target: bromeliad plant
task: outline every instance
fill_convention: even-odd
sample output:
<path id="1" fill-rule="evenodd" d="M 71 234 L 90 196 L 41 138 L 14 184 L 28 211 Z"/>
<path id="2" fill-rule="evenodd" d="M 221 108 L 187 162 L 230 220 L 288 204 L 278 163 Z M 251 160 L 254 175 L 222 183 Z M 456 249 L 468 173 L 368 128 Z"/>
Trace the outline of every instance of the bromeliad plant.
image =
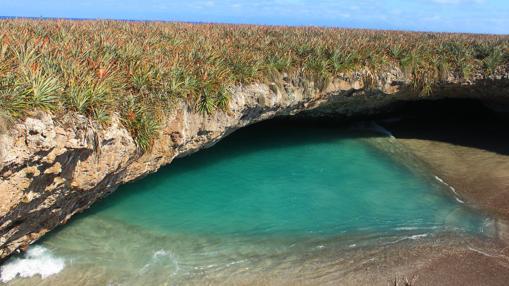
<path id="1" fill-rule="evenodd" d="M 492 74 L 509 63 L 509 36 L 419 33 L 302 27 L 298 28 L 258 26 L 144 22 L 42 20 L 0 19 L 0 116 L 14 118 L 22 117 L 31 110 L 40 109 L 58 113 L 73 111 L 86 115 L 100 123 L 107 124 L 113 113 L 119 114 L 142 150 L 147 149 L 159 130 L 159 118 L 179 100 L 185 100 L 198 111 L 206 115 L 227 108 L 232 86 L 279 80 L 282 74 L 305 77 L 316 82 L 318 87 L 325 87 L 328 81 L 342 73 L 368 68 L 373 74 L 397 65 L 412 78 L 415 86 L 424 95 L 429 94 L 435 84 L 451 74 L 467 78 L 480 71 Z"/>

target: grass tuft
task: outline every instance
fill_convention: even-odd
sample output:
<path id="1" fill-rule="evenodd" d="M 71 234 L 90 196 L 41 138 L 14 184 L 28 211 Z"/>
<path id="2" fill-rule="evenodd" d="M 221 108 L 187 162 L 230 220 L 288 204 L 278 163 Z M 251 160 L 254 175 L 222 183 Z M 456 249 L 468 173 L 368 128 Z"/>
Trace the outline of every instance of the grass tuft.
<path id="1" fill-rule="evenodd" d="M 170 110 L 176 101 L 185 100 L 198 111 L 206 115 L 228 110 L 231 87 L 259 82 L 282 84 L 283 77 L 299 77 L 313 83 L 318 90 L 324 90 L 332 79 L 346 73 L 368 68 L 371 82 L 386 69 L 398 66 L 411 77 L 414 87 L 424 96 L 430 94 L 436 84 L 452 75 L 468 79 L 478 72 L 485 72 L 490 75 L 509 64 L 509 36 L 417 33 L 406 32 L 357 30 L 307 27 L 269 27 L 265 26 L 144 22 L 4 19 L 0 21 L 0 116 L 11 120 L 22 117 L 29 111 L 36 109 L 51 111 L 57 115 L 70 111 L 77 112 L 106 125 L 114 113 L 119 114 L 143 151 L 149 149 L 153 136 L 157 136 L 161 115 Z"/>

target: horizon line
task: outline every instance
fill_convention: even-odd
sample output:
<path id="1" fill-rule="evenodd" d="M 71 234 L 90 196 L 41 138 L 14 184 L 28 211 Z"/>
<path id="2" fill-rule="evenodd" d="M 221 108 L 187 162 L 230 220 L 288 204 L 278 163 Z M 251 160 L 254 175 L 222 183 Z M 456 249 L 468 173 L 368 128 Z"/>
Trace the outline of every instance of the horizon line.
<path id="1" fill-rule="evenodd" d="M 37 17 L 31 16 L 0 16 L 0 19 L 18 19 L 41 20 L 56 20 L 79 21 L 108 21 L 131 22 L 177 23 L 200 24 L 234 25 L 239 25 L 267 27 L 313 27 L 320 28 L 339 29 L 362 30 L 381 31 L 404 32 L 412 33 L 449 34 L 481 35 L 496 36 L 509 36 L 509 34 L 503 33 L 491 33 L 469 32 L 459 32 L 437 31 L 416 30 L 408 29 L 373 28 L 359 27 L 351 27 L 327 25 L 317 25 L 305 24 L 301 25 L 283 24 L 261 24 L 237 22 L 217 22 L 195 21 L 170 20 L 154 19 L 137 19 L 115 18 L 103 18 L 99 17 L 95 18 L 85 18 L 63 17 L 51 17 L 41 16 Z"/>

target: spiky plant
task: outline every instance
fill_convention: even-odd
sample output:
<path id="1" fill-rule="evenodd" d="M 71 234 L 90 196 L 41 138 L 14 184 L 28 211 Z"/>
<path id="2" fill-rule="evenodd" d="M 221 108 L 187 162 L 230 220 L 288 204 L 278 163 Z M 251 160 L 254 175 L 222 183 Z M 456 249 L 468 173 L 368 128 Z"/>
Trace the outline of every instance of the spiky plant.
<path id="1" fill-rule="evenodd" d="M 492 74 L 509 63 L 509 36 L 419 33 L 299 27 L 269 27 L 246 25 L 206 25 L 182 23 L 143 23 L 112 21 L 77 21 L 5 19 L 0 21 L 0 113 L 11 118 L 21 117 L 32 109 L 50 110 L 56 114 L 71 111 L 85 115 L 103 124 L 107 124 L 112 114 L 120 114 L 125 125 L 144 148 L 157 133 L 154 129 L 160 124 L 158 120 L 179 101 L 185 101 L 199 112 L 206 115 L 227 110 L 231 87 L 262 82 L 282 86 L 283 74 L 315 83 L 315 88 L 324 89 L 329 81 L 342 74 L 368 69 L 369 80 L 375 79 L 387 68 L 400 67 L 411 77 L 414 87 L 423 95 L 430 94 L 436 83 L 450 76 L 469 78 L 475 73 L 483 71 Z"/>
<path id="2" fill-rule="evenodd" d="M 489 53 L 483 60 L 484 68 L 485 66 L 487 73 L 491 74 L 495 73 L 496 69 L 500 66 L 502 65 L 504 58 L 503 52 L 498 48 L 493 48 Z"/>

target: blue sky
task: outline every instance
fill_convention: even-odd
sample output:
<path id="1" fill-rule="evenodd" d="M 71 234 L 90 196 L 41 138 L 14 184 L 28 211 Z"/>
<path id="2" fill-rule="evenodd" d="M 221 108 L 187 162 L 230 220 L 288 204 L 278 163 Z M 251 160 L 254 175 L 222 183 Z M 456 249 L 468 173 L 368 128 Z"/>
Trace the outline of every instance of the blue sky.
<path id="1" fill-rule="evenodd" d="M 509 0 L 272 0 L 187 0 L 181 1 L 159 0 L 83 0 L 79 1 L 61 0 L 0 0 L 0 15 L 7 16 L 98 18 L 210 22 L 299 25 L 309 25 L 408 30 L 462 32 L 509 34 Z"/>

